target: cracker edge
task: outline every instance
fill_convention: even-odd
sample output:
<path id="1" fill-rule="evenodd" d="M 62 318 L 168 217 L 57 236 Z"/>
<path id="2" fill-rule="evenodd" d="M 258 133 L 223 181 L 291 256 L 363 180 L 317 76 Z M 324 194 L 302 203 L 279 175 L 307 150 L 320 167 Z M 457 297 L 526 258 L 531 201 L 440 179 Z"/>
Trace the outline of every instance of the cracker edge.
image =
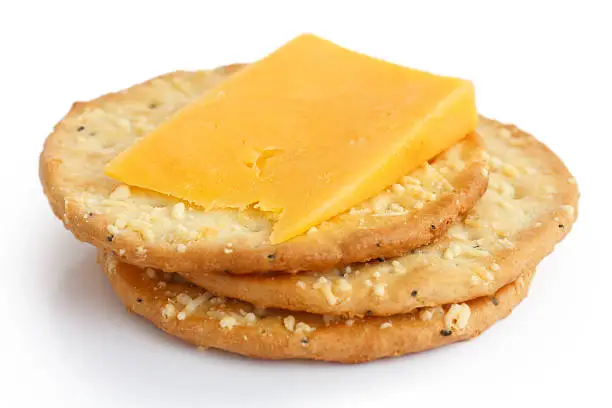
<path id="1" fill-rule="evenodd" d="M 490 296 L 474 299 L 467 302 L 471 312 L 467 327 L 446 337 L 440 334 L 445 327 L 442 317 L 428 321 L 421 321 L 415 313 L 385 317 L 371 317 L 355 323 L 350 327 L 342 323 L 320 328 L 308 335 L 308 347 L 299 342 L 303 337 L 285 331 L 279 319 L 278 329 L 261 334 L 257 325 L 250 327 L 235 327 L 229 331 L 221 328 L 218 320 L 194 317 L 180 321 L 176 319 L 164 320 L 160 314 L 165 301 L 159 298 L 154 299 L 149 292 L 135 288 L 122 278 L 122 273 L 133 273 L 119 270 L 126 264 L 119 263 L 115 271 L 103 268 L 114 290 L 129 311 L 144 317 L 166 333 L 203 348 L 215 348 L 251 357 L 276 360 L 287 359 L 306 359 L 345 363 L 362 363 L 382 358 L 399 356 L 427 350 L 476 337 L 498 321 L 508 316 L 517 305 L 526 297 L 535 269 L 527 270 L 521 276 L 522 280 L 509 283 Z M 391 327 L 381 330 L 381 323 L 392 321 Z"/>

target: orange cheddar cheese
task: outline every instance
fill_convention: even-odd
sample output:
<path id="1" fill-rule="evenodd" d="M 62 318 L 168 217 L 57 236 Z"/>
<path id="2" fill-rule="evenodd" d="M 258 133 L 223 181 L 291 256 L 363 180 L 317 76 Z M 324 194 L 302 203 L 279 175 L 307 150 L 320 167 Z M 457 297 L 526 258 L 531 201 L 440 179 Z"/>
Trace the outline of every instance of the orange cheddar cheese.
<path id="1" fill-rule="evenodd" d="M 255 207 L 278 214 L 269 240 L 274 244 L 290 239 L 379 192 L 399 178 L 455 143 L 476 128 L 477 120 L 473 85 L 469 81 L 436 75 L 396 65 L 348 50 L 313 35 L 301 35 L 261 60 L 244 68 L 181 110 L 117 157 L 106 168 L 106 175 L 128 184 L 167 194 L 210 209 Z"/>

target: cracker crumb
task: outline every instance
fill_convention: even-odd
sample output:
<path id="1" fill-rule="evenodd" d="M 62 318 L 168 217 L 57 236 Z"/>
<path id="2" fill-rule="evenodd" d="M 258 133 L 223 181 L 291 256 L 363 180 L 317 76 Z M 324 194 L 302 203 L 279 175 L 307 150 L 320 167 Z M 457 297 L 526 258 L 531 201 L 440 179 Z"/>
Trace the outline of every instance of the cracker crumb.
<path id="1" fill-rule="evenodd" d="M 391 186 L 391 191 L 396 194 L 398 195 L 402 195 L 405 191 L 405 187 L 400 184 L 396 183 Z"/>
<path id="2" fill-rule="evenodd" d="M 385 290 L 387 285 L 383 283 L 379 283 L 374 286 L 373 291 L 374 294 L 379 297 L 383 297 L 385 294 Z"/>
<path id="3" fill-rule="evenodd" d="M 417 186 L 421 185 L 421 181 L 419 179 L 409 176 L 404 176 L 402 179 L 402 181 L 404 185 L 417 185 Z"/>
<path id="4" fill-rule="evenodd" d="M 247 324 L 247 325 L 251 325 L 255 323 L 257 321 L 257 317 L 253 312 L 249 312 L 244 315 L 244 319 Z"/>
<path id="5" fill-rule="evenodd" d="M 185 305 L 185 307 L 177 316 L 178 320 L 183 320 L 188 317 L 192 315 L 195 310 L 203 303 L 210 299 L 211 295 L 205 292 L 205 293 L 200 295 L 193 299 L 189 296 L 185 294 L 181 294 L 177 296 L 177 301 L 180 303 Z"/>
<path id="6" fill-rule="evenodd" d="M 184 293 L 181 293 L 177 295 L 176 299 L 178 303 L 183 305 L 184 307 L 192 301 L 192 297 Z"/>
<path id="7" fill-rule="evenodd" d="M 123 229 L 126 228 L 127 224 L 127 222 L 125 219 L 121 218 L 117 218 L 115 221 L 114 225 L 119 229 Z"/>
<path id="8" fill-rule="evenodd" d="M 463 161 L 459 160 L 455 160 L 451 162 L 450 161 L 449 165 L 452 170 L 455 171 L 459 172 L 464 170 L 465 168 L 465 164 Z"/>
<path id="9" fill-rule="evenodd" d="M 570 184 L 574 184 L 573 185 L 577 184 L 577 181 L 575 177 L 571 177 L 568 179 L 568 183 Z"/>
<path id="10" fill-rule="evenodd" d="M 333 306 L 338 303 L 337 297 L 333 294 L 331 282 L 327 279 L 322 276 L 313 284 L 313 288 L 321 291 L 325 297 L 329 305 Z"/>
<path id="11" fill-rule="evenodd" d="M 401 205 L 397 203 L 391 203 L 389 207 L 390 211 L 393 213 L 402 213 L 406 212 L 406 209 Z"/>
<path id="12" fill-rule="evenodd" d="M 492 281 L 494 278 L 494 274 L 488 269 L 483 266 L 477 266 L 472 269 L 472 271 L 480 280 L 487 281 Z M 474 274 L 472 277 L 472 282 L 475 283 L 481 283 L 479 280 L 475 279 Z"/>
<path id="13" fill-rule="evenodd" d="M 467 230 L 466 230 L 464 226 L 454 226 L 449 229 L 447 234 L 449 238 L 451 238 L 457 240 L 464 241 L 469 239 L 469 235 Z"/>
<path id="14" fill-rule="evenodd" d="M 185 253 L 187 249 L 186 245 L 181 243 L 176 246 L 176 251 L 179 253 Z"/>
<path id="15" fill-rule="evenodd" d="M 344 278 L 339 278 L 341 279 L 337 279 L 334 283 L 335 288 L 339 291 L 342 292 L 348 292 L 352 291 L 352 286 L 348 281 L 348 280 Z"/>
<path id="16" fill-rule="evenodd" d="M 188 241 L 192 241 L 197 239 L 198 237 L 198 231 L 197 231 L 193 229 L 189 229 L 183 225 L 180 224 L 176 226 L 177 237 L 178 236 L 181 240 Z"/>
<path id="17" fill-rule="evenodd" d="M 352 327 L 354 323 L 354 320 L 352 319 L 348 319 L 345 321 L 345 325 L 349 327 Z"/>
<path id="18" fill-rule="evenodd" d="M 162 308 L 162 317 L 165 319 L 169 319 L 167 320 L 174 318 L 176 315 L 176 309 L 173 304 L 169 303 Z"/>
<path id="19" fill-rule="evenodd" d="M 118 228 L 113 224 L 108 224 L 106 230 L 112 235 L 118 235 L 120 232 L 119 228 Z"/>
<path id="20" fill-rule="evenodd" d="M 489 173 L 488 169 L 487 169 L 483 167 L 481 170 L 481 175 L 484 177 L 489 177 Z"/>
<path id="21" fill-rule="evenodd" d="M 494 275 L 492 272 L 487 269 L 485 269 L 483 268 L 481 277 L 485 280 L 489 281 L 493 281 L 494 279 Z"/>
<path id="22" fill-rule="evenodd" d="M 486 257 L 490 255 L 488 251 L 470 246 L 468 245 L 463 245 L 461 249 L 460 253 L 465 254 L 470 257 Z"/>
<path id="23" fill-rule="evenodd" d="M 456 242 L 451 242 L 443 254 L 443 258 L 446 260 L 451 260 L 460 255 L 461 253 L 461 246 Z"/>
<path id="24" fill-rule="evenodd" d="M 515 177 L 519 175 L 519 171 L 512 165 L 505 163 L 501 165 L 501 169 L 503 173 L 504 174 L 509 177 Z"/>
<path id="25" fill-rule="evenodd" d="M 131 193 L 130 187 L 126 185 L 118 185 L 112 192 L 109 197 L 110 199 L 115 200 L 124 200 L 130 197 Z"/>
<path id="26" fill-rule="evenodd" d="M 451 330 L 461 330 L 467 327 L 468 322 L 471 314 L 471 310 L 467 304 L 464 303 L 460 304 L 453 304 L 446 313 L 444 317 L 445 328 Z"/>
<path id="27" fill-rule="evenodd" d="M 376 214 L 382 214 L 387 209 L 390 204 L 390 197 L 385 196 L 382 196 L 375 198 L 373 203 L 373 207 Z"/>
<path id="28" fill-rule="evenodd" d="M 140 232 L 141 232 L 143 237 L 146 240 L 144 241 L 150 242 L 154 240 L 155 236 L 155 235 L 151 229 L 147 228 L 143 228 Z"/>
<path id="29" fill-rule="evenodd" d="M 286 329 L 291 332 L 294 332 L 295 328 L 296 321 L 294 316 L 292 315 L 287 315 L 283 320 L 283 324 L 285 328 Z"/>
<path id="30" fill-rule="evenodd" d="M 310 333 L 316 330 L 316 329 L 303 322 L 298 322 L 295 327 L 295 331 L 296 333 L 305 334 Z"/>
<path id="31" fill-rule="evenodd" d="M 235 326 L 238 324 L 238 323 L 235 317 L 231 316 L 225 316 L 220 320 L 219 324 L 221 328 L 225 329 L 230 330 Z"/>
<path id="32" fill-rule="evenodd" d="M 426 201 L 435 201 L 437 199 L 437 195 L 434 193 L 426 193 L 424 196 Z"/>
<path id="33" fill-rule="evenodd" d="M 158 275 L 157 274 L 153 268 L 145 268 L 145 272 L 149 279 L 156 279 L 154 278 Z"/>
<path id="34" fill-rule="evenodd" d="M 425 321 L 429 321 L 432 319 L 433 315 L 433 310 L 430 308 L 425 308 L 421 310 L 420 309 L 419 316 L 420 320 Z"/>
<path id="35" fill-rule="evenodd" d="M 213 305 L 221 305 L 225 304 L 226 300 L 225 297 L 219 296 L 215 297 L 210 298 L 210 304 Z"/>
<path id="36" fill-rule="evenodd" d="M 181 202 L 179 202 L 172 207 L 171 214 L 172 217 L 178 220 L 180 220 L 184 219 L 185 215 L 185 204 Z"/>
<path id="37" fill-rule="evenodd" d="M 394 272 L 398 274 L 403 274 L 407 272 L 407 271 L 406 267 L 396 260 L 391 261 L 391 265 L 393 269 Z"/>
<path id="38" fill-rule="evenodd" d="M 393 327 L 392 326 L 392 322 L 390 321 L 386 321 L 388 322 L 385 322 L 380 325 L 380 329 L 385 329 Z"/>
<path id="39" fill-rule="evenodd" d="M 113 257 L 107 257 L 105 261 L 106 267 L 110 274 L 115 274 L 116 272 L 117 264 L 117 260 Z"/>
<path id="40" fill-rule="evenodd" d="M 306 289 L 306 284 L 302 280 L 298 280 L 295 285 L 301 289 Z"/>

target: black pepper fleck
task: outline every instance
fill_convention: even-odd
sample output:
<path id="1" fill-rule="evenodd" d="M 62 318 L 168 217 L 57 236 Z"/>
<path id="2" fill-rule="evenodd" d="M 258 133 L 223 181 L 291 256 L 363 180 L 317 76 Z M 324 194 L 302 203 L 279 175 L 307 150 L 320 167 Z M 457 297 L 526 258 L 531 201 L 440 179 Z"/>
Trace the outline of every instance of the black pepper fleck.
<path id="1" fill-rule="evenodd" d="M 77 127 L 76 131 L 79 132 L 83 131 L 85 128 L 84 126 L 80 126 L 78 127 Z"/>
<path id="2" fill-rule="evenodd" d="M 448 336 L 452 335 L 452 330 L 448 329 L 443 329 L 440 331 L 440 335 L 445 337 Z"/>
<path id="3" fill-rule="evenodd" d="M 382 245 L 379 241 L 378 243 L 377 241 L 376 246 L 380 248 Z"/>
<path id="4" fill-rule="evenodd" d="M 306 337 L 305 337 L 300 340 L 300 341 L 302 345 L 306 345 L 309 344 L 309 339 Z"/>
<path id="5" fill-rule="evenodd" d="M 114 235 L 110 234 L 112 235 L 108 235 L 107 237 L 107 241 L 109 242 L 112 242 L 114 238 Z"/>
<path id="6" fill-rule="evenodd" d="M 373 315 L 373 311 L 371 310 L 367 310 L 366 313 L 367 316 L 371 316 Z"/>
<path id="7" fill-rule="evenodd" d="M 89 212 L 88 215 L 90 217 L 94 216 L 95 214 L 93 212 Z"/>
<path id="8" fill-rule="evenodd" d="M 152 104 L 149 104 L 148 108 L 150 109 L 154 109 L 158 107 L 159 106 L 155 103 L 150 103 Z"/>
<path id="9" fill-rule="evenodd" d="M 562 224 L 560 224 L 557 226 L 561 229 L 565 228 L 566 227 Z"/>
<path id="10" fill-rule="evenodd" d="M 91 132 L 90 131 L 89 136 L 93 136 L 91 137 L 96 136 L 96 132 Z"/>
<path id="11" fill-rule="evenodd" d="M 432 224 L 431 226 L 430 224 L 430 228 L 433 232 L 434 231 L 436 230 L 436 226 Z"/>
<path id="12" fill-rule="evenodd" d="M 383 257 L 379 257 L 375 259 L 380 262 L 384 262 L 385 260 L 385 258 Z"/>
<path id="13" fill-rule="evenodd" d="M 276 259 L 276 254 L 272 253 L 270 254 L 268 254 L 267 257 L 268 260 L 272 260 L 271 261 Z"/>
<path id="14" fill-rule="evenodd" d="M 499 302 L 497 298 L 496 297 L 492 297 L 491 302 L 492 300 L 492 302 L 495 306 L 499 305 Z"/>
<path id="15" fill-rule="evenodd" d="M 418 293 L 417 290 L 413 290 L 411 293 L 411 295 L 412 297 L 416 297 Z"/>
<path id="16" fill-rule="evenodd" d="M 136 299 L 137 303 L 142 303 L 143 299 L 139 297 Z"/>

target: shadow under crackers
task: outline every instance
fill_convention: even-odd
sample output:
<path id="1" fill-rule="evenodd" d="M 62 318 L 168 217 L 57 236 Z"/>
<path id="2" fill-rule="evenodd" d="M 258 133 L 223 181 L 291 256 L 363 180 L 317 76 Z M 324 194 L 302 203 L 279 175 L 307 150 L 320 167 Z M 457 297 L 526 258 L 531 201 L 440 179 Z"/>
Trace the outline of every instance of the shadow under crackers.
<path id="1" fill-rule="evenodd" d="M 54 345 L 59 360 L 92 388 L 92 395 L 97 395 L 101 388 L 114 395 L 138 399 L 154 390 L 160 403 L 193 402 L 194 398 L 204 392 L 210 397 L 225 398 L 228 402 L 241 396 L 236 394 L 236 384 L 240 384 L 256 401 L 261 397 L 271 402 L 271 398 L 280 404 L 289 404 L 308 389 L 315 389 L 329 401 L 341 401 L 343 393 L 366 394 L 373 388 L 381 392 L 391 392 L 399 386 L 406 387 L 405 379 L 418 375 L 417 367 L 423 367 L 416 360 L 434 357 L 443 350 L 384 360 L 358 366 L 306 361 L 273 361 L 257 360 L 217 350 L 200 350 L 164 333 L 146 320 L 128 312 L 116 296 L 96 261 L 96 251 L 93 247 L 77 242 L 67 233 L 54 227 L 44 239 L 49 269 L 44 271 L 46 284 L 42 286 L 50 320 L 45 332 L 46 340 Z"/>

